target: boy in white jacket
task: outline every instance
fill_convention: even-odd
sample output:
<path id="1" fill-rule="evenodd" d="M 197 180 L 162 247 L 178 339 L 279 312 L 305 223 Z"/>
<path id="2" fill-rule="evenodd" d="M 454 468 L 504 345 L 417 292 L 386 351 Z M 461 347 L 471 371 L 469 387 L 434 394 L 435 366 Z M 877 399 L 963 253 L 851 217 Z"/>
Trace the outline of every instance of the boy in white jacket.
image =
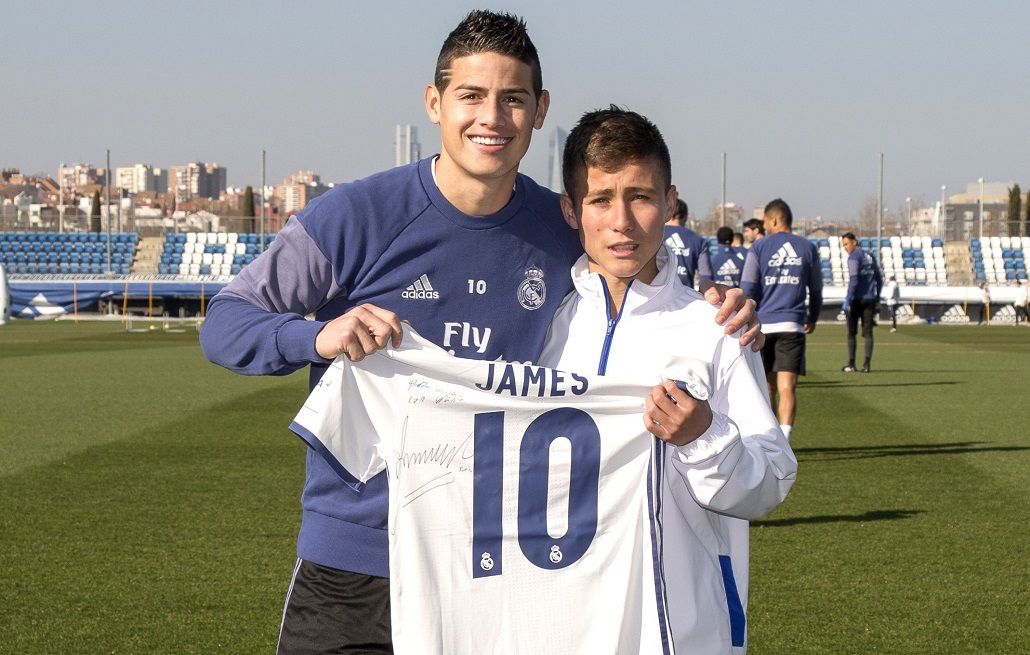
<path id="1" fill-rule="evenodd" d="M 665 583 L 669 621 L 676 653 L 738 653 L 746 651 L 746 613 L 748 594 L 748 520 L 763 516 L 782 502 L 796 478 L 797 462 L 768 405 L 761 361 L 756 354 L 740 347 L 736 335 L 725 335 L 713 319 L 715 311 L 700 294 L 680 283 L 663 242 L 663 228 L 677 202 L 668 149 L 658 129 L 643 116 L 614 107 L 585 114 L 566 140 L 563 175 L 566 192 L 562 205 L 567 222 L 580 233 L 585 252 L 572 269 L 575 288 L 556 313 L 540 363 L 554 368 L 658 381 L 646 403 L 645 424 L 665 444 L 667 470 L 679 472 L 663 479 L 676 503 L 663 508 L 661 544 L 666 556 Z"/>

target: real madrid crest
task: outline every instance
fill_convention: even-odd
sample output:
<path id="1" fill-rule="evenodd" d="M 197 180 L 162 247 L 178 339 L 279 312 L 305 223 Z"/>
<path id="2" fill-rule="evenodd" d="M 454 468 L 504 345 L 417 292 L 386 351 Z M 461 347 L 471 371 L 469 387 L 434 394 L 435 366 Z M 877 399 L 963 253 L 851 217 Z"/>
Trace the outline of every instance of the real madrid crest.
<path id="1" fill-rule="evenodd" d="M 535 310 L 540 308 L 544 304 L 546 296 L 546 289 L 543 270 L 535 266 L 531 266 L 525 270 L 525 278 L 519 286 L 517 292 L 517 297 L 521 305 L 528 310 Z"/>

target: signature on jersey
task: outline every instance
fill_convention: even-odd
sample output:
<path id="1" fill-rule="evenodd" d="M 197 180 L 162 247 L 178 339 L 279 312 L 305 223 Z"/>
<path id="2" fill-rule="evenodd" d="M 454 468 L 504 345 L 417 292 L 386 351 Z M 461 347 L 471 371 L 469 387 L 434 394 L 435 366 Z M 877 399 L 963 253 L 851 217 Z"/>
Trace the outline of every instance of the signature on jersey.
<path id="1" fill-rule="evenodd" d="M 395 462 L 392 468 L 394 477 L 399 480 L 404 479 L 404 488 L 410 490 L 403 492 L 400 506 L 405 507 L 429 492 L 455 482 L 455 473 L 471 472 L 473 454 L 472 433 L 468 434 L 461 442 L 442 441 L 412 450 L 408 450 L 408 418 L 406 417 L 401 429 L 400 447 L 394 452 Z"/>

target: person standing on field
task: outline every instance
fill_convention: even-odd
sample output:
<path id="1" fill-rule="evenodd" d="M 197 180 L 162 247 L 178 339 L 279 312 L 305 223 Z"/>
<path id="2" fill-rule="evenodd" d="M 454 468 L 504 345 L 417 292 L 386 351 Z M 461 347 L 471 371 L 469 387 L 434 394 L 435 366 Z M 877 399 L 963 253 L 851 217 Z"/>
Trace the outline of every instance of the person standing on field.
<path id="1" fill-rule="evenodd" d="M 847 320 L 848 363 L 842 368 L 843 372 L 855 372 L 858 324 L 861 320 L 864 345 L 864 362 L 860 370 L 863 374 L 870 372 L 873 349 L 873 335 L 874 319 L 882 289 L 883 278 L 877 263 L 872 256 L 859 247 L 857 239 L 853 233 L 849 232 L 842 236 L 842 245 L 848 256 L 849 284 L 843 307 Z"/>
<path id="2" fill-rule="evenodd" d="M 990 316 L 991 293 L 989 287 L 986 282 L 982 282 L 978 285 L 981 292 L 981 303 L 979 309 L 979 319 L 978 323 L 980 326 L 989 324 Z"/>
<path id="3" fill-rule="evenodd" d="M 1017 295 L 1015 304 L 1016 312 L 1016 325 L 1019 326 L 1021 315 L 1024 322 L 1030 325 L 1030 287 L 1023 280 L 1017 280 Z"/>
<path id="4" fill-rule="evenodd" d="M 897 331 L 897 310 L 900 303 L 900 288 L 896 280 L 895 276 L 892 275 L 883 287 L 882 296 L 886 303 L 891 320 L 892 326 L 889 332 L 894 333 Z"/>
<path id="5" fill-rule="evenodd" d="M 755 241 L 747 254 L 741 280 L 742 289 L 758 303 L 758 311 L 766 338 L 762 353 L 772 407 L 776 408 L 781 429 L 790 440 L 796 414 L 796 389 L 799 376 L 806 373 L 805 355 L 806 335 L 814 332 L 823 301 L 822 292 L 823 284 L 817 247 L 805 237 L 792 234 L 792 211 L 783 199 L 775 199 L 765 206 L 763 223 L 767 236 Z"/>
<path id="6" fill-rule="evenodd" d="M 739 287 L 743 268 L 746 250 L 732 246 L 734 234 L 731 228 L 724 226 L 717 230 L 717 241 L 716 252 L 711 255 L 711 264 L 713 271 L 713 280 L 726 286 Z"/>
<path id="7" fill-rule="evenodd" d="M 672 250 L 676 258 L 677 266 L 677 273 L 685 285 L 691 288 L 695 288 L 695 273 L 701 283 L 711 281 L 713 277 L 708 241 L 685 226 L 688 214 L 688 205 L 682 200 L 678 198 L 675 212 L 665 224 L 665 242 Z"/>

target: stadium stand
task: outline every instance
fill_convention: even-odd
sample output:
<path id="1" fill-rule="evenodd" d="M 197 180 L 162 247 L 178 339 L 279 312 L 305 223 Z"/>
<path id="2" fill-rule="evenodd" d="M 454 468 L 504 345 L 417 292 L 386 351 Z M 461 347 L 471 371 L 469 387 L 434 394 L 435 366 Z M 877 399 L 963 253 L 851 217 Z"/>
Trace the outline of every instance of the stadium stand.
<path id="1" fill-rule="evenodd" d="M 82 233 L 20 232 L 0 232 L 0 259 L 12 275 L 97 275 L 109 273 L 117 275 L 130 275 L 139 240 L 137 233 L 119 232 L 110 234 L 110 271 L 108 261 L 108 233 Z"/>
<path id="2" fill-rule="evenodd" d="M 158 268 L 159 274 L 189 277 L 210 275 L 227 277 L 238 274 L 242 268 L 253 261 L 274 239 L 274 235 L 265 235 L 263 245 L 261 236 L 253 233 L 213 233 L 191 233 L 168 234 L 163 245 Z"/>
<path id="3" fill-rule="evenodd" d="M 876 238 L 860 237 L 859 246 L 868 252 L 879 251 L 879 260 L 885 279 L 895 276 L 900 285 L 931 286 L 947 286 L 949 282 L 948 260 L 942 240 L 938 238 L 911 236 L 882 237 L 877 244 Z M 846 286 L 848 282 L 847 253 L 843 248 L 839 237 L 812 238 L 819 251 L 824 283 L 829 286 Z"/>
<path id="4" fill-rule="evenodd" d="M 894 275 L 902 286 L 965 286 L 983 281 L 989 284 L 1009 285 L 1018 280 L 1027 282 L 1030 265 L 1030 237 L 985 237 L 944 244 L 939 237 L 893 236 L 881 238 L 878 245 L 880 262 L 885 278 Z M 257 257 L 275 238 L 273 234 L 262 236 L 255 233 L 216 232 L 190 232 L 143 239 L 133 232 L 111 233 L 111 273 L 118 276 L 155 274 L 180 278 L 218 277 L 227 278 L 237 274 Z M 108 274 L 107 233 L 66 233 L 19 231 L 0 231 L 0 261 L 11 275 L 89 276 Z M 824 285 L 844 288 L 848 283 L 847 258 L 839 237 L 811 237 L 818 249 Z M 878 246 L 875 238 L 861 237 L 858 242 L 863 249 L 872 251 Z M 712 249 L 716 247 L 715 237 L 708 237 Z"/>
<path id="5" fill-rule="evenodd" d="M 105 275 L 109 272 L 118 276 L 159 274 L 180 277 L 195 277 L 210 276 L 227 277 L 237 274 L 274 240 L 274 235 L 265 235 L 263 245 L 261 236 L 253 233 L 213 232 L 169 234 L 163 237 L 141 239 L 135 232 L 111 233 L 110 271 L 108 265 L 108 233 L 83 232 L 69 233 L 19 231 L 0 231 L 0 261 L 11 275 L 76 276 Z"/>
<path id="6" fill-rule="evenodd" d="M 1030 265 L 1030 237 L 994 237 L 970 238 L 970 250 L 976 282 L 986 282 L 990 284 L 1001 284 L 1012 283 L 1017 280 L 1024 281 L 1028 279 L 1027 270 Z"/>

